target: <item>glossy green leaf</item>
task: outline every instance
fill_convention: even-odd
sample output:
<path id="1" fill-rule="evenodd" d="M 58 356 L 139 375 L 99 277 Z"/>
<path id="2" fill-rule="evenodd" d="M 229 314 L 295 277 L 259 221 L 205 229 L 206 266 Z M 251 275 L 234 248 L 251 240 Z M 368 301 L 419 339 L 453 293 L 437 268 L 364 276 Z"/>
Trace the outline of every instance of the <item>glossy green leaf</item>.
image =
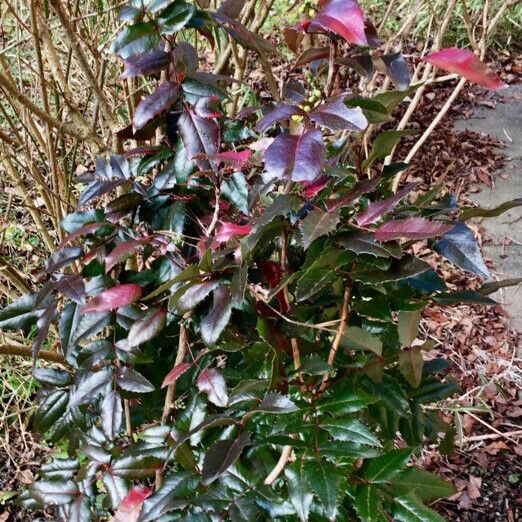
<path id="1" fill-rule="evenodd" d="M 412 453 L 412 448 L 403 448 L 405 449 L 393 450 L 388 452 L 381 456 L 366 461 L 364 466 L 361 470 L 361 477 L 366 481 L 373 483 L 387 482 L 403 470 L 409 460 Z"/>
<path id="2" fill-rule="evenodd" d="M 356 326 L 350 326 L 345 331 L 341 339 L 342 346 L 351 349 L 356 349 L 374 352 L 378 355 L 381 355 L 383 346 L 380 338 L 361 328 Z"/>
<path id="3" fill-rule="evenodd" d="M 320 427 L 325 430 L 336 440 L 351 442 L 373 446 L 381 446 L 380 442 L 374 434 L 365 426 L 360 422 L 352 418 L 328 419 L 324 418 L 320 420 Z"/>
<path id="4" fill-rule="evenodd" d="M 321 459 L 317 461 L 306 461 L 304 468 L 307 481 L 310 487 L 320 500 L 324 507 L 329 520 L 336 520 L 338 509 L 340 486 L 341 488 L 341 473 L 333 463 Z"/>
<path id="5" fill-rule="evenodd" d="M 444 518 L 433 510 L 423 505 L 421 501 L 414 495 L 410 494 L 393 499 L 395 503 L 393 510 L 394 519 L 400 522 L 444 522 Z"/>

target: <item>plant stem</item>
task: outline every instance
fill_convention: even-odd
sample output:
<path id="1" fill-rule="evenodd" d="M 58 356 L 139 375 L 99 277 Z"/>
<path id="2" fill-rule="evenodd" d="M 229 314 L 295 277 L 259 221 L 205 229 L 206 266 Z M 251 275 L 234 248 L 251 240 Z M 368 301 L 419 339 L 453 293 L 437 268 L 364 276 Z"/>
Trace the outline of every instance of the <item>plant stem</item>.
<path id="1" fill-rule="evenodd" d="M 29 358 L 33 357 L 31 347 L 10 345 L 2 344 L 0 347 L 0 355 L 13 356 L 19 356 Z M 43 360 L 60 364 L 65 366 L 69 366 L 67 362 L 63 356 L 58 353 L 46 350 L 39 351 L 38 358 Z"/>

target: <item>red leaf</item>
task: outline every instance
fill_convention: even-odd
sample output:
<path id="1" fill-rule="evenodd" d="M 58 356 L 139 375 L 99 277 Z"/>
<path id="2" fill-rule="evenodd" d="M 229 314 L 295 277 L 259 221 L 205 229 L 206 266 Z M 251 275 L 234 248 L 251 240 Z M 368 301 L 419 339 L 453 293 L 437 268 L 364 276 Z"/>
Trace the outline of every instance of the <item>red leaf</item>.
<path id="1" fill-rule="evenodd" d="M 143 504 L 146 498 L 152 494 L 152 490 L 141 486 L 134 486 L 130 491 L 123 499 L 114 516 L 112 522 L 137 522 L 139 518 Z"/>
<path id="2" fill-rule="evenodd" d="M 365 29 L 365 17 L 363 12 L 356 0 L 331 0 L 325 3 L 319 11 L 315 18 L 301 26 L 306 32 L 319 32 L 330 31 L 344 38 L 347 42 L 360 45 L 368 45 L 368 42 Z"/>
<path id="3" fill-rule="evenodd" d="M 121 261 L 128 256 L 136 252 L 146 240 L 142 238 L 140 239 L 133 239 L 119 244 L 106 256 L 105 260 L 105 264 L 106 272 L 110 271 L 112 267 Z"/>
<path id="4" fill-rule="evenodd" d="M 442 235 L 452 229 L 453 225 L 444 223 L 437 221 L 432 221 L 419 217 L 413 217 L 403 220 L 392 220 L 388 221 L 379 227 L 375 233 L 375 238 L 379 241 L 383 242 L 401 238 L 414 239 L 423 239 Z"/>
<path id="5" fill-rule="evenodd" d="M 192 367 L 192 363 L 185 362 L 177 365 L 168 373 L 164 379 L 162 384 L 162 388 L 163 388 L 171 384 L 176 382 L 186 371 Z"/>
<path id="6" fill-rule="evenodd" d="M 241 236 L 247 235 L 251 232 L 252 228 L 250 224 L 242 225 L 238 225 L 228 222 L 223 222 L 215 237 L 215 242 L 218 244 L 226 243 L 236 235 Z"/>
<path id="7" fill-rule="evenodd" d="M 98 229 L 106 225 L 112 225 L 107 222 L 102 222 L 100 223 L 90 223 L 83 226 L 74 232 L 70 234 L 64 238 L 58 248 L 61 249 L 75 239 L 81 236 L 93 233 Z"/>
<path id="8" fill-rule="evenodd" d="M 394 209 L 398 202 L 408 194 L 416 185 L 415 183 L 409 183 L 401 190 L 391 197 L 384 200 L 371 203 L 361 214 L 357 216 L 357 222 L 359 226 L 362 226 L 373 223 L 378 220 L 381 216 Z"/>
<path id="9" fill-rule="evenodd" d="M 142 294 L 142 290 L 141 287 L 135 284 L 122 284 L 108 289 L 91 299 L 82 309 L 82 313 L 89 313 L 113 310 L 130 304 L 141 298 Z"/>
<path id="10" fill-rule="evenodd" d="M 424 61 L 449 72 L 457 73 L 470 81 L 494 90 L 501 88 L 506 86 L 496 74 L 496 73 L 485 64 L 471 51 L 466 49 L 452 48 L 447 48 L 432 53 L 421 59 Z"/>
<path id="11" fill-rule="evenodd" d="M 328 176 L 324 175 L 311 182 L 303 182 L 303 188 L 301 192 L 303 196 L 311 198 L 318 194 L 322 189 L 326 187 L 330 178 Z"/>
<path id="12" fill-rule="evenodd" d="M 262 266 L 263 272 L 265 277 L 272 288 L 277 287 L 281 281 L 283 275 L 282 270 L 280 264 L 274 261 L 263 261 Z M 275 296 L 278 301 L 280 308 L 281 313 L 286 313 L 290 310 L 290 306 L 284 294 L 283 290 L 281 290 Z M 266 307 L 270 314 L 272 313 L 270 309 Z"/>
<path id="13" fill-rule="evenodd" d="M 211 159 L 230 164 L 234 168 L 240 170 L 242 169 L 251 157 L 252 151 L 247 149 L 243 149 L 245 150 L 239 152 L 233 151 L 227 151 L 216 154 L 209 159 Z"/>

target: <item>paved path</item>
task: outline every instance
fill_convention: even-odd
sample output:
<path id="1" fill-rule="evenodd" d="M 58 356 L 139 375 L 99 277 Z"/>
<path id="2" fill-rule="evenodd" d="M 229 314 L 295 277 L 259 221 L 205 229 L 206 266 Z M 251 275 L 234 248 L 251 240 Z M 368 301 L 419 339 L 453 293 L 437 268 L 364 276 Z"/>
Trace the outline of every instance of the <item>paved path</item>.
<path id="1" fill-rule="evenodd" d="M 473 201 L 485 208 L 494 207 L 505 201 L 522 197 L 522 85 L 518 84 L 499 92 L 513 99 L 507 103 L 499 103 L 495 109 L 481 107 L 476 109 L 472 119 L 456 121 L 456 129 L 468 129 L 488 134 L 501 140 L 505 145 L 505 153 L 509 160 L 504 170 L 509 176 L 505 179 L 496 176 L 494 188 L 484 188 L 472 196 Z M 484 252 L 496 265 L 495 275 L 502 279 L 522 276 L 522 206 L 507 212 L 498 217 L 484 220 L 483 225 L 493 241 L 484 245 Z M 513 327 L 522 333 L 522 286 L 500 290 L 493 298 L 504 304 L 513 321 Z M 506 240 L 511 240 L 509 245 L 504 244 Z M 522 334 L 519 338 L 522 344 Z"/>

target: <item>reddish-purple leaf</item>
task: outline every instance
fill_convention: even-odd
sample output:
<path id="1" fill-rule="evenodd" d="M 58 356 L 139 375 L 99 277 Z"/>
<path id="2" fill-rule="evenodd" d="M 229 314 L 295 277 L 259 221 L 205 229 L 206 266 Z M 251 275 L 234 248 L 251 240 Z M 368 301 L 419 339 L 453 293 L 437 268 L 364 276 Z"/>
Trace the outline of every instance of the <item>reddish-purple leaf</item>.
<path id="1" fill-rule="evenodd" d="M 123 284 L 108 289 L 91 299 L 82 309 L 82 313 L 90 313 L 108 311 L 116 309 L 130 304 L 140 299 L 142 295 L 142 288 L 135 284 Z"/>
<path id="2" fill-rule="evenodd" d="M 229 164 L 235 169 L 240 170 L 242 169 L 251 157 L 252 151 L 247 149 L 243 149 L 245 150 L 237 152 L 235 151 L 227 151 L 219 153 L 211 157 L 210 159 Z"/>
<path id="3" fill-rule="evenodd" d="M 315 18 L 301 26 L 306 32 L 319 32 L 330 31 L 342 37 L 349 43 L 361 45 L 368 45 L 367 35 L 365 29 L 365 17 L 363 12 L 356 0 L 328 0 L 319 11 Z"/>
<path id="4" fill-rule="evenodd" d="M 219 371 L 213 368 L 205 370 L 201 373 L 197 381 L 198 390 L 207 394 L 209 401 L 219 407 L 226 407 L 229 399 L 225 380 Z"/>
<path id="5" fill-rule="evenodd" d="M 319 60 L 328 59 L 330 51 L 329 47 L 323 47 L 321 48 L 311 48 L 306 50 L 301 54 L 298 57 L 296 61 L 293 66 L 294 69 L 301 67 L 309 63 Z"/>
<path id="6" fill-rule="evenodd" d="M 205 154 L 208 158 L 218 153 L 220 138 L 219 127 L 213 119 L 200 117 L 190 110 L 187 110 L 181 114 L 178 123 L 182 140 L 187 151 L 188 156 L 191 160 L 201 154 Z M 195 159 L 196 164 L 200 170 L 210 170 L 210 162 L 206 159 Z"/>
<path id="7" fill-rule="evenodd" d="M 307 198 L 311 198 L 317 195 L 322 189 L 326 187 L 330 178 L 324 175 L 311 182 L 303 182 L 303 188 L 300 193 Z"/>
<path id="8" fill-rule="evenodd" d="M 206 345 L 212 345 L 217 342 L 222 332 L 230 320 L 232 308 L 231 305 L 231 294 L 229 288 L 225 286 L 221 286 L 213 292 L 213 304 L 211 310 L 201 321 L 201 336 Z"/>
<path id="9" fill-rule="evenodd" d="M 493 90 L 505 87 L 505 85 L 492 69 L 485 64 L 471 51 L 466 49 L 452 48 L 445 48 L 427 55 L 422 60 L 449 72 L 456 73 L 460 75 L 474 83 L 481 85 Z"/>
<path id="10" fill-rule="evenodd" d="M 309 115 L 311 121 L 319 125 L 327 128 L 333 131 L 348 130 L 358 131 L 363 130 L 368 126 L 368 122 L 360 107 L 349 108 L 344 104 L 345 94 L 331 99 L 320 105 L 313 111 Z"/>
<path id="11" fill-rule="evenodd" d="M 404 220 L 392 220 L 388 221 L 379 227 L 375 232 L 375 237 L 378 241 L 385 242 L 400 238 L 413 239 L 423 239 L 442 235 L 452 229 L 453 225 L 444 223 L 437 221 L 432 221 L 419 217 L 411 217 Z"/>
<path id="12" fill-rule="evenodd" d="M 265 115 L 256 125 L 256 130 L 259 132 L 264 132 L 270 127 L 276 123 L 283 120 L 287 120 L 295 115 L 299 115 L 305 117 L 308 115 L 304 110 L 297 106 L 291 105 L 280 105 Z"/>
<path id="13" fill-rule="evenodd" d="M 130 56 L 124 61 L 125 69 L 121 79 L 124 79 L 144 75 L 150 75 L 158 73 L 168 65 L 169 61 L 169 54 L 160 49 L 152 49 L 142 54 Z"/>
<path id="14" fill-rule="evenodd" d="M 137 522 L 141 512 L 144 501 L 152 494 L 152 490 L 141 486 L 134 486 L 130 491 L 123 499 L 111 522 Z"/>
<path id="15" fill-rule="evenodd" d="M 221 101 L 219 97 L 214 95 L 200 98 L 196 103 L 194 107 L 194 111 L 196 115 L 202 118 L 218 118 L 222 116 L 222 113 L 220 109 L 220 105 Z"/>
<path id="16" fill-rule="evenodd" d="M 178 98 L 179 94 L 179 86 L 176 85 L 170 82 L 164 82 L 150 95 L 144 98 L 139 104 L 133 118 L 133 126 L 134 130 L 138 130 L 144 127 L 158 115 L 164 112 L 174 104 Z"/>
<path id="17" fill-rule="evenodd" d="M 193 366 L 193 363 L 184 362 L 177 365 L 167 374 L 162 383 L 162 388 L 174 383 L 187 371 Z"/>
<path id="18" fill-rule="evenodd" d="M 137 320 L 130 329 L 127 339 L 127 343 L 129 347 L 137 346 L 148 341 L 154 337 L 165 327 L 167 312 L 165 309 L 160 308 L 150 310 L 140 319 Z"/>
<path id="19" fill-rule="evenodd" d="M 224 0 L 221 4 L 217 11 L 218 14 L 224 15 L 234 19 L 238 17 L 243 7 L 247 0 Z"/>
<path id="20" fill-rule="evenodd" d="M 271 177 L 284 178 L 294 181 L 312 181 L 321 175 L 324 162 L 325 150 L 322 133 L 318 130 L 304 130 L 301 135 L 281 134 L 276 137 L 265 153 L 265 167 L 266 171 Z"/>
<path id="21" fill-rule="evenodd" d="M 383 215 L 393 210 L 400 200 L 406 196 L 416 185 L 415 183 L 409 183 L 401 190 L 391 197 L 384 200 L 371 203 L 357 218 L 357 222 L 359 226 L 364 226 L 375 222 Z"/>
<path id="22" fill-rule="evenodd" d="M 235 236 L 243 236 L 249 234 L 253 228 L 250 224 L 242 225 L 237 225 L 233 223 L 227 222 L 223 222 L 217 233 L 215 237 L 215 242 L 218 244 L 226 243 Z"/>
<path id="23" fill-rule="evenodd" d="M 105 264 L 106 272 L 109 272 L 114 266 L 127 257 L 134 253 L 138 251 L 139 249 L 147 239 L 139 238 L 141 239 L 133 239 L 119 244 L 106 256 L 105 260 Z"/>

